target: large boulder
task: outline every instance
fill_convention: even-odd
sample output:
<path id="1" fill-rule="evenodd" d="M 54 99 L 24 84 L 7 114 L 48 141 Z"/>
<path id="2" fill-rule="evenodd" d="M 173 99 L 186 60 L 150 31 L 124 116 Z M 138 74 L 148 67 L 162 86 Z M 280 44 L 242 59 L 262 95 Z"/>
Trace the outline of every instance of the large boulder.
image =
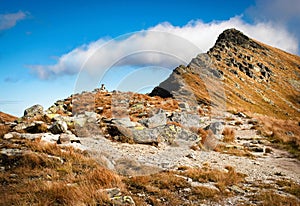
<path id="1" fill-rule="evenodd" d="M 124 142 L 131 142 L 140 144 L 144 144 L 157 145 L 162 142 L 170 144 L 175 144 L 181 141 L 189 142 L 198 141 L 198 135 L 180 127 L 174 125 L 170 125 L 166 124 L 152 128 L 148 128 L 141 126 L 127 127 L 123 124 L 110 124 L 107 131 L 113 139 Z"/>
<path id="2" fill-rule="evenodd" d="M 153 115 L 153 116 L 149 118 L 145 118 L 139 121 L 139 123 L 140 123 L 149 128 L 153 128 L 159 126 L 165 125 L 167 123 L 167 119 L 166 114 L 163 110 L 159 110 L 159 112 L 158 113 Z"/>
<path id="3" fill-rule="evenodd" d="M 100 126 L 101 116 L 98 114 L 94 112 L 90 112 L 86 111 L 84 113 L 80 114 L 77 115 L 73 117 L 70 123 L 73 125 L 74 125 L 74 129 L 73 133 L 74 133 L 78 136 L 83 137 L 99 135 L 103 134 L 100 128 Z"/>
<path id="4" fill-rule="evenodd" d="M 171 121 L 176 122 L 180 124 L 184 127 L 200 127 L 201 121 L 200 116 L 196 114 L 192 114 L 184 112 L 180 112 L 182 113 L 173 113 L 173 114 L 170 118 Z"/>
<path id="5" fill-rule="evenodd" d="M 216 121 L 218 122 L 214 122 L 209 125 L 204 129 L 209 130 L 211 130 L 215 136 L 219 139 L 221 138 L 225 123 L 224 122 Z"/>
<path id="6" fill-rule="evenodd" d="M 49 129 L 50 132 L 54 134 L 57 134 L 66 133 L 68 128 L 67 123 L 63 121 L 57 121 L 55 122 L 54 122 L 52 126 Z"/>
<path id="7" fill-rule="evenodd" d="M 27 108 L 24 112 L 24 117 L 28 118 L 32 118 L 36 116 L 43 115 L 44 115 L 44 108 L 40 105 L 38 104 L 33 106 L 29 108 Z"/>
<path id="8" fill-rule="evenodd" d="M 198 136 L 195 134 L 189 131 L 177 126 L 173 125 L 162 125 L 164 126 L 159 126 L 154 128 L 136 129 L 133 130 L 133 139 L 135 143 L 144 144 L 157 144 L 161 142 L 165 142 L 169 144 L 175 144 L 179 142 L 177 141 L 187 141 L 192 142 L 197 140 Z"/>

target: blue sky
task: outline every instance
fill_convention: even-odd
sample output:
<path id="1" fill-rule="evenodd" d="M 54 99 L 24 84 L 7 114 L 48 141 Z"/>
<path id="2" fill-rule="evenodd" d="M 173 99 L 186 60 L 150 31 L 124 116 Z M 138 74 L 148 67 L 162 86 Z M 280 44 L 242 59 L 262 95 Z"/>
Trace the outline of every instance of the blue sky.
<path id="1" fill-rule="evenodd" d="M 25 108 L 38 103 L 47 108 L 55 101 L 66 97 L 82 89 L 89 90 L 104 82 L 110 90 L 114 89 L 127 90 L 133 89 L 139 91 L 149 89 L 168 76 L 175 65 L 186 63 L 199 52 L 204 52 L 212 46 L 218 35 L 223 29 L 235 27 L 252 37 L 290 52 L 298 54 L 299 44 L 299 16 L 300 8 L 297 0 L 254 0 L 240 1 L 236 0 L 222 1 L 177 0 L 169 1 L 123 1 L 63 0 L 44 1 L 34 0 L 0 0 L 0 110 L 14 115 L 21 116 Z M 115 66 L 107 71 L 102 71 L 101 79 L 98 71 L 110 63 Z M 165 54 L 162 55 L 146 52 L 148 48 Z M 129 52 L 140 52 L 134 57 L 128 57 Z M 156 32 L 168 33 L 167 37 Z M 120 61 L 114 63 L 118 57 L 123 57 Z M 87 67 L 96 63 L 97 67 Z M 166 53 L 171 54 L 172 58 L 167 57 Z M 92 61 L 91 55 L 98 60 Z M 182 51 L 187 51 L 183 58 Z M 137 84 L 138 81 L 146 84 Z M 165 49 L 164 44 L 169 46 Z"/>

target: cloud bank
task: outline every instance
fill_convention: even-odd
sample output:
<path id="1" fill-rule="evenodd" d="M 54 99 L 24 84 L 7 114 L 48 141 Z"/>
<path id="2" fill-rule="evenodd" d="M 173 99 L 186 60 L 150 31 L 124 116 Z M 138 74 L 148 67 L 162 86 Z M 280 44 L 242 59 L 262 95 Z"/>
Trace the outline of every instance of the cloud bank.
<path id="1" fill-rule="evenodd" d="M 291 26 L 297 22 L 298 24 L 299 25 L 294 25 L 299 27 L 300 17 L 299 12 L 300 14 L 300 1 L 298 0 L 256 0 L 256 5 L 252 7 L 249 8 L 247 12 L 257 21 L 271 21 L 286 25 L 287 26 Z"/>
<path id="2" fill-rule="evenodd" d="M 26 18 L 28 14 L 28 13 L 20 11 L 16 13 L 2 14 L 0 14 L 0 31 L 9 29 L 15 26 L 17 22 Z"/>
<path id="3" fill-rule="evenodd" d="M 183 62 L 188 62 L 200 52 L 205 52 L 213 46 L 219 34 L 226 29 L 231 28 L 236 28 L 252 38 L 270 45 L 292 53 L 298 53 L 298 41 L 296 37 L 289 33 L 287 29 L 283 26 L 274 24 L 270 22 L 257 22 L 253 24 L 246 23 L 241 16 L 237 16 L 228 20 L 205 23 L 201 21 L 192 21 L 181 27 L 173 25 L 167 22 L 162 23 L 141 32 L 126 35 L 120 38 L 111 40 L 101 39 L 79 47 L 61 56 L 55 65 L 30 65 L 29 68 L 42 79 L 47 79 L 63 75 L 71 75 L 79 73 L 82 69 L 92 75 L 103 70 L 115 65 L 122 66 L 136 66 L 155 65 L 163 67 L 172 67 L 179 60 Z"/>

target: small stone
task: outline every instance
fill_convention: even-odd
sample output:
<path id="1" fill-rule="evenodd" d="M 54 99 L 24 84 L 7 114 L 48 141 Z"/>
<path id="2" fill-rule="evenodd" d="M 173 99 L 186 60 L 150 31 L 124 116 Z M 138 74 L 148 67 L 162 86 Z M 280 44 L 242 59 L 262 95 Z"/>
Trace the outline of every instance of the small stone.
<path id="1" fill-rule="evenodd" d="M 191 159 L 196 160 L 196 158 L 194 154 L 191 153 L 187 155 L 185 156 Z"/>
<path id="2" fill-rule="evenodd" d="M 96 109 L 96 113 L 99 113 L 103 112 L 104 107 L 103 109 L 103 107 L 97 107 Z"/>
<path id="3" fill-rule="evenodd" d="M 243 143 L 243 146 L 248 148 L 252 145 L 248 142 L 244 142 L 246 143 Z"/>
<path id="4" fill-rule="evenodd" d="M 237 186 L 235 185 L 234 185 L 230 187 L 230 190 L 236 193 L 243 194 L 245 193 L 244 190 L 243 190 Z"/>
<path id="5" fill-rule="evenodd" d="M 265 149 L 265 153 L 272 153 L 272 149 L 268 147 L 266 148 Z"/>
<path id="6" fill-rule="evenodd" d="M 186 111 L 190 111 L 190 108 L 188 104 L 189 103 L 183 102 L 179 103 L 178 105 L 182 110 Z"/>
<path id="7" fill-rule="evenodd" d="M 185 188 L 181 191 L 189 193 L 191 192 L 191 188 Z"/>
<path id="8" fill-rule="evenodd" d="M 59 144 L 63 144 L 70 143 L 70 135 L 66 134 L 60 134 L 59 138 L 57 142 Z"/>
<path id="9" fill-rule="evenodd" d="M 3 139 L 8 139 L 6 140 L 11 139 L 14 137 L 12 133 L 8 133 L 4 135 Z"/>
<path id="10" fill-rule="evenodd" d="M 288 136 L 292 136 L 290 137 L 294 136 L 294 133 L 291 131 L 287 131 L 286 134 Z"/>
<path id="11" fill-rule="evenodd" d="M 247 118 L 247 115 L 241 112 L 239 112 L 238 111 L 237 116 L 244 118 Z"/>
<path id="12" fill-rule="evenodd" d="M 250 149 L 252 150 L 250 151 L 256 152 L 260 152 L 260 153 L 264 152 L 264 148 L 259 147 L 255 147 Z"/>
<path id="13" fill-rule="evenodd" d="M 118 188 L 108 188 L 110 189 L 105 189 L 106 192 L 109 196 L 111 198 L 118 196 L 121 196 L 121 190 Z"/>

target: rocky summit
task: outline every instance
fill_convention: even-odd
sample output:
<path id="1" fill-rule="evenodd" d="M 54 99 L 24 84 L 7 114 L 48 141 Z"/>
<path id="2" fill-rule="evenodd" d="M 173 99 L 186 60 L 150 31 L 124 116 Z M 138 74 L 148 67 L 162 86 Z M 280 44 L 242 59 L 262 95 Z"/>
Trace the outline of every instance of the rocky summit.
<path id="1" fill-rule="evenodd" d="M 0 112 L 0 195 L 0 205 L 169 205 L 300 205 L 300 117 L 299 113 L 300 105 L 300 57 L 263 44 L 234 29 L 230 29 L 221 33 L 214 46 L 207 53 L 198 55 L 187 66 L 179 65 L 168 78 L 152 90 L 151 94 L 140 94 L 131 92 L 107 91 L 103 85 L 93 91 L 85 91 L 57 101 L 47 109 L 38 104 L 26 109 L 23 116 L 19 118 Z"/>
<path id="2" fill-rule="evenodd" d="M 229 29 L 220 34 L 214 46 L 205 54 L 201 54 L 194 58 L 189 65 L 176 68 L 169 78 L 163 82 L 150 93 L 150 96 L 154 96 L 169 97 L 173 96 L 179 99 L 193 97 L 192 101 L 198 104 L 212 104 L 210 103 L 224 104 L 228 110 L 244 110 L 246 107 L 249 112 L 263 114 L 283 119 L 299 119 L 300 109 L 299 93 L 300 91 L 299 83 L 300 73 L 300 57 L 269 46 L 252 39 L 246 36 L 241 32 L 235 29 Z M 222 97 L 222 102 L 219 101 Z"/>

